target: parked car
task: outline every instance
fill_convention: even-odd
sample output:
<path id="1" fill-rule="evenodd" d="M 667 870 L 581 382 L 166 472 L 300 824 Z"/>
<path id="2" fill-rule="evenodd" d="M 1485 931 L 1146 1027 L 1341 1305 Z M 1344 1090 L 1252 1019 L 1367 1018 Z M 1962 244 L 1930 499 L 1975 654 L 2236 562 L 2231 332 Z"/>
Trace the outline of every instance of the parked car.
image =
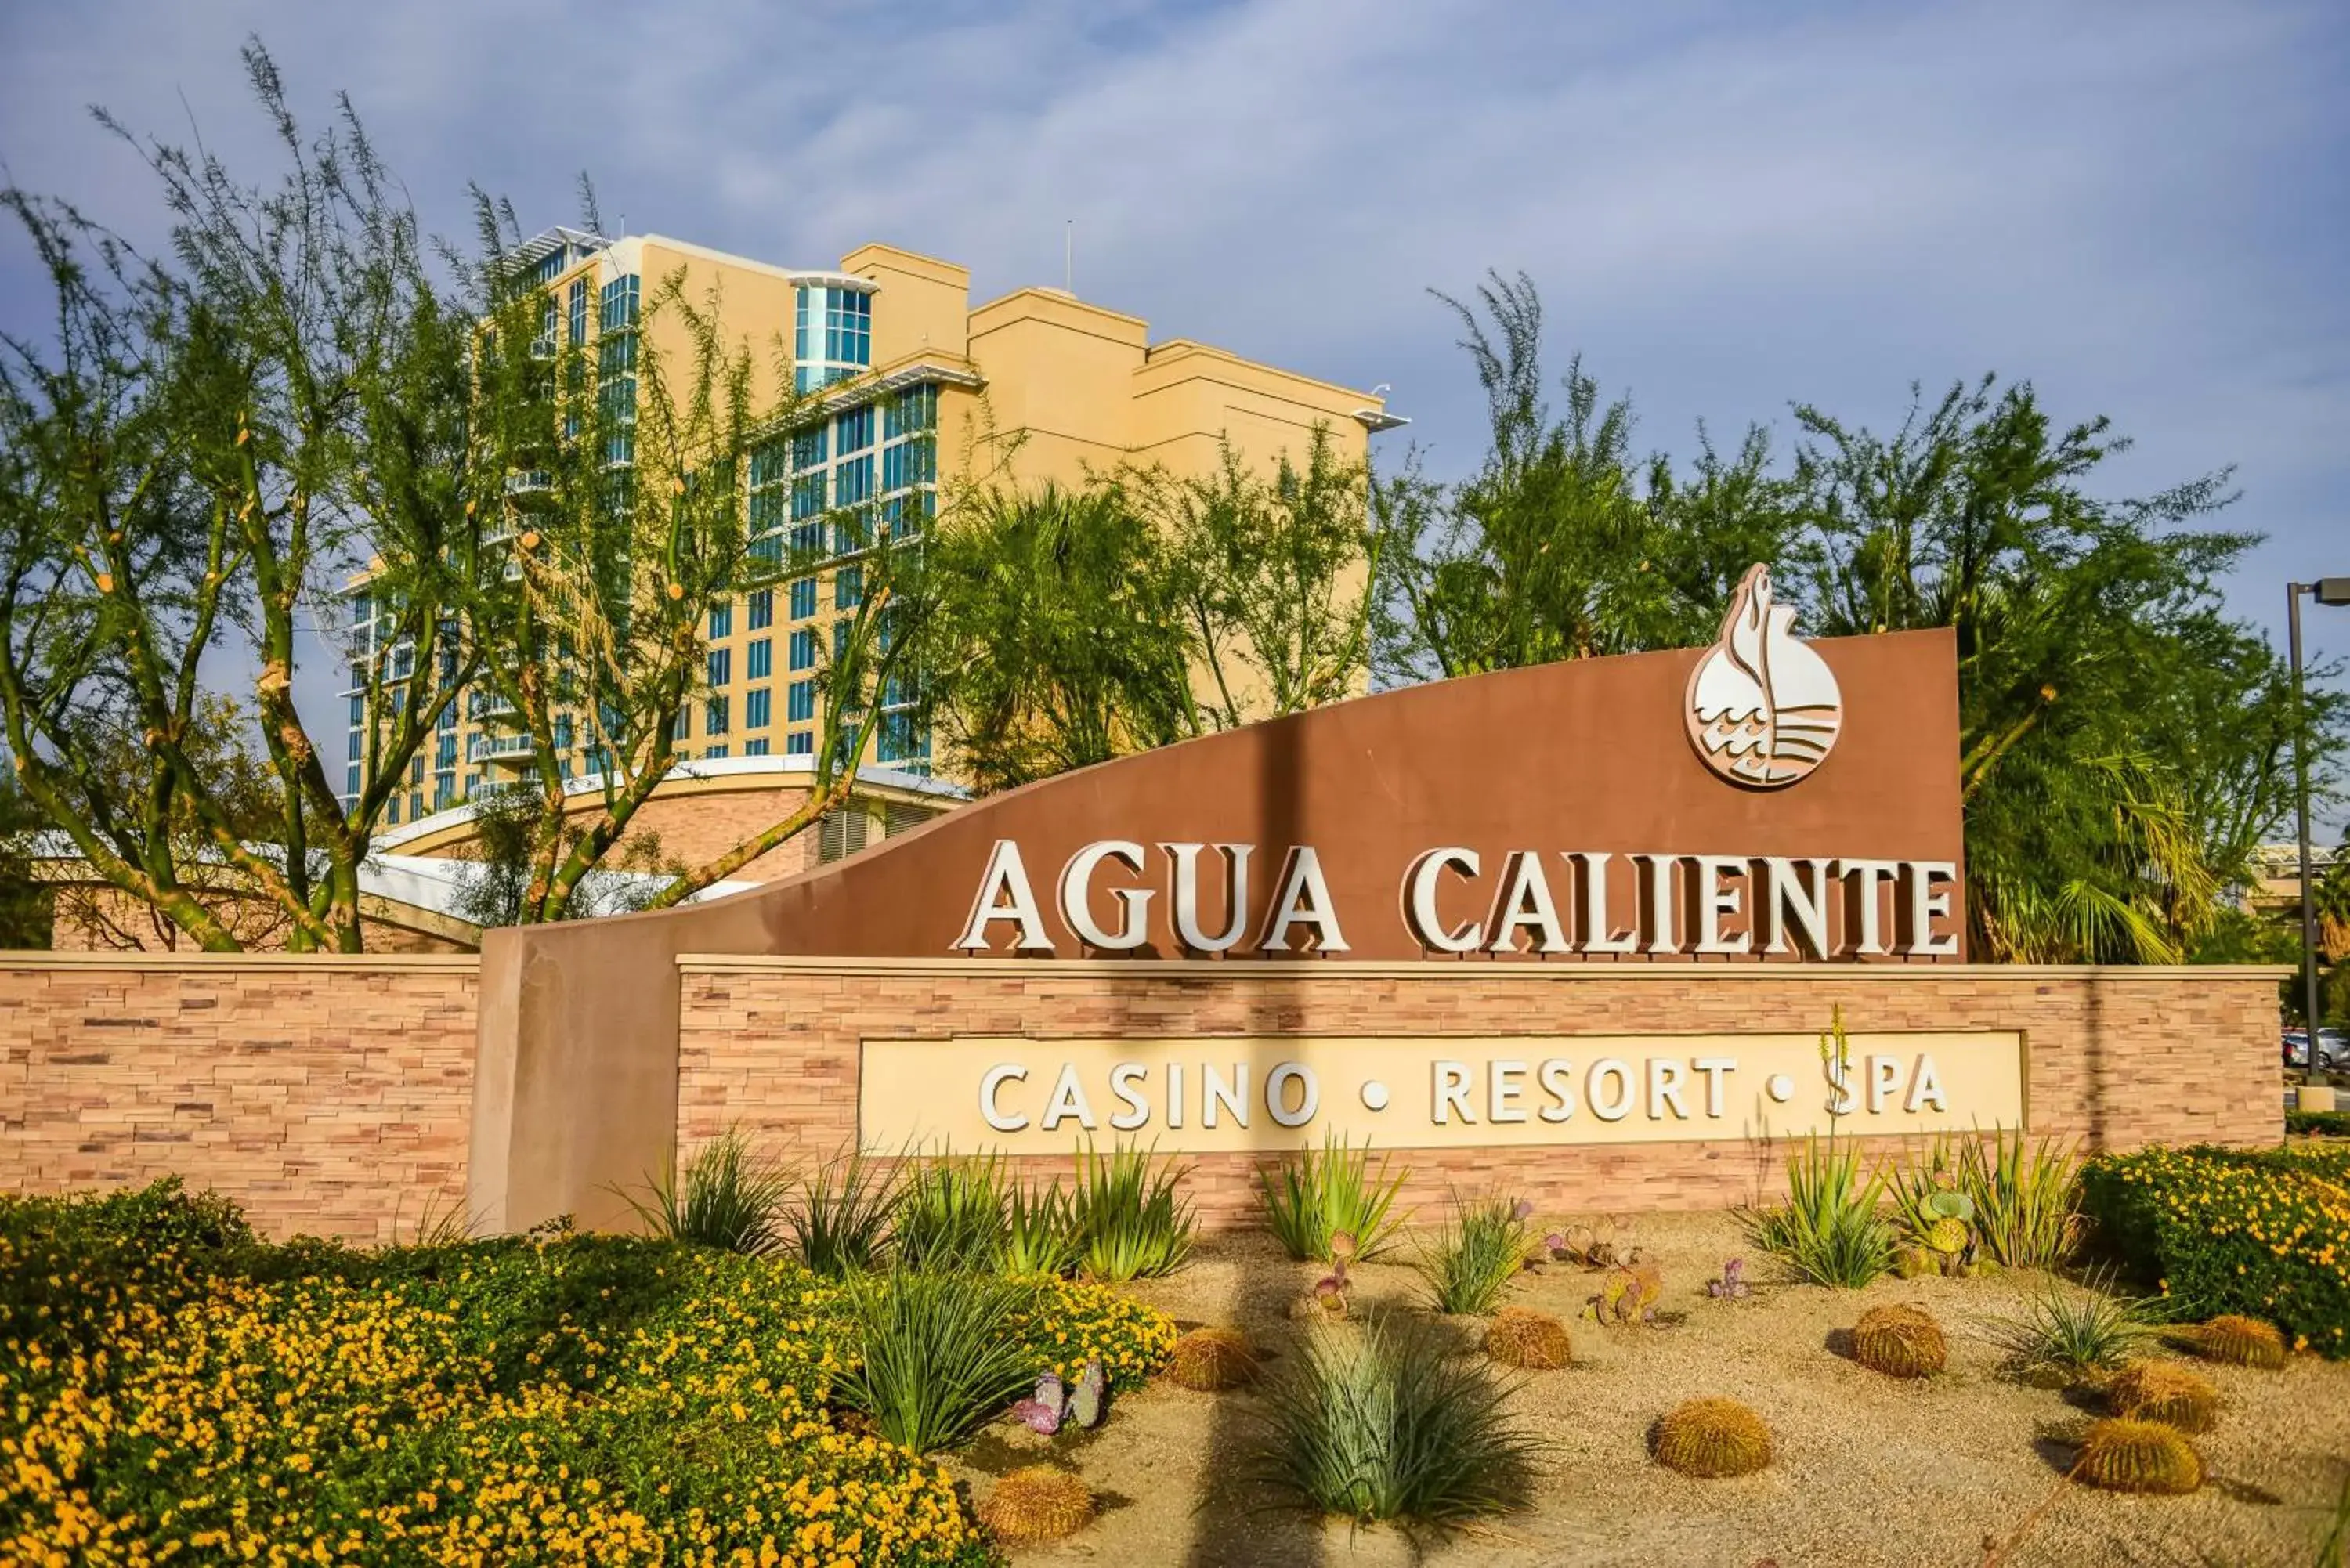
<path id="1" fill-rule="evenodd" d="M 2316 1071 L 2329 1071 L 2350 1067 L 2350 1031 L 2328 1025 L 2320 1029 L 2317 1035 Z M 2306 1029 L 2291 1029 L 2282 1033 L 2282 1054 L 2284 1064 L 2289 1067 L 2306 1068 L 2310 1066 L 2310 1039 Z"/>

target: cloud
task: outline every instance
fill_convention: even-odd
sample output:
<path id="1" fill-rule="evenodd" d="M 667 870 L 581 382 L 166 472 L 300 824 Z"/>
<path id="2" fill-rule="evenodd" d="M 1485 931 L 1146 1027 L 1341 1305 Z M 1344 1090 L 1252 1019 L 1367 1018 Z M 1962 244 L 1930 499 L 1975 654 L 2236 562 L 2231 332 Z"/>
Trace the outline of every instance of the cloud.
<path id="1" fill-rule="evenodd" d="M 1157 335 L 1194 337 L 1355 386 L 1387 380 L 1436 472 L 1474 461 L 1481 406 L 1449 316 L 1423 290 L 1468 291 L 1488 265 L 1528 271 L 1544 288 L 1560 365 L 1574 348 L 1610 389 L 1634 392 L 1646 442 L 1686 452 L 1697 419 L 1731 431 L 1805 400 L 1869 422 L 1898 420 L 1909 390 L 1992 369 L 2033 379 L 2060 417 L 2106 412 L 2139 444 L 2114 468 L 2115 483 L 2147 490 L 2232 462 L 2246 495 L 2234 522 L 2272 535 L 2228 587 L 2237 609 L 2273 626 L 2285 576 L 2350 569 L 2350 298 L 2339 286 L 2350 234 L 2350 14 L 2329 4 L 1840 5 L 1515 5 L 1483 0 L 1370 8 L 1311 0 L 1171 6 L 1033 0 L 899 10 L 720 0 L 661 7 L 173 5 L 156 0 L 102 0 L 0 21 L 0 153 L 23 182 L 70 192 L 119 219 L 146 200 L 126 160 L 72 111 L 93 99 L 174 134 L 182 93 L 210 138 L 242 153 L 259 144 L 233 52 L 247 28 L 269 39 L 308 113 L 346 86 L 432 222 L 462 231 L 466 180 L 515 195 L 528 223 L 570 221 L 575 171 L 594 171 L 607 218 L 795 265 L 821 265 L 876 237 L 962 260 L 982 294 L 1059 278 L 1064 222 L 1074 218 L 1078 292 L 1150 318 Z M 2311 628 L 2319 649 L 2350 654 L 2350 616 Z M 0 253 L 0 286 L 23 282 L 19 256 Z"/>

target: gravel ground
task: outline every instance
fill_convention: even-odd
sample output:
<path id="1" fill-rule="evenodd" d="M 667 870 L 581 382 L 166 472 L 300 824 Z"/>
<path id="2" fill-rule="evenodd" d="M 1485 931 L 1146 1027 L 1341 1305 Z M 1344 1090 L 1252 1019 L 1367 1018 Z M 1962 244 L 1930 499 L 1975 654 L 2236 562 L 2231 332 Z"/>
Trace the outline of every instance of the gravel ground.
<path id="1" fill-rule="evenodd" d="M 2199 1442 L 2213 1479 L 2189 1499 L 2137 1499 L 2058 1486 L 2069 1434 L 2091 1417 L 2063 1393 L 2002 1377 L 1990 1324 L 2028 1304 L 2038 1277 L 1881 1282 L 1862 1293 L 1762 1283 L 1750 1300 L 1716 1303 L 1702 1292 L 1725 1258 L 1747 1251 L 1730 1215 L 1645 1218 L 1635 1237 L 1665 1272 L 1664 1327 L 1607 1329 L 1576 1319 L 1596 1277 L 1557 1264 L 1523 1276 L 1511 1299 L 1571 1320 L 1576 1365 L 1530 1377 L 1513 1407 L 1548 1445 L 1532 1510 L 1471 1532 L 1414 1542 L 1392 1529 L 1351 1530 L 1303 1519 L 1244 1480 L 1256 1397 L 1195 1394 L 1163 1384 L 1118 1403 L 1104 1428 L 1047 1440 L 1004 1423 L 951 1465 L 980 1497 L 1006 1469 L 1049 1456 L 1076 1468 L 1102 1499 L 1103 1518 L 1071 1541 L 1014 1553 L 1015 1563 L 1093 1560 L 1118 1564 L 1503 1564 L 1974 1565 L 2053 1497 L 2007 1562 L 2019 1568 L 2082 1564 L 2312 1566 L 2326 1514 L 2350 1471 L 2350 1365 L 2302 1356 L 2276 1374 L 2201 1366 L 2226 1400 L 2219 1429 Z M 1246 1235 L 1211 1241 L 1180 1276 L 1130 1287 L 1183 1324 L 1240 1323 L 1279 1365 L 1296 1343 L 1286 1308 L 1319 1271 L 1289 1262 L 1268 1239 Z M 1753 1478 L 1699 1482 L 1665 1471 L 1646 1456 L 1648 1425 L 1674 1402 L 1698 1395 L 1731 1395 L 1760 1410 L 1774 1430 L 1776 1462 Z M 1905 1383 L 1864 1370 L 1833 1348 L 1865 1306 L 1897 1300 L 1925 1305 L 1951 1335 L 1950 1370 L 1925 1383 Z M 1412 1302 L 1418 1282 L 1407 1267 L 1387 1262 L 1357 1269 L 1357 1303 Z"/>

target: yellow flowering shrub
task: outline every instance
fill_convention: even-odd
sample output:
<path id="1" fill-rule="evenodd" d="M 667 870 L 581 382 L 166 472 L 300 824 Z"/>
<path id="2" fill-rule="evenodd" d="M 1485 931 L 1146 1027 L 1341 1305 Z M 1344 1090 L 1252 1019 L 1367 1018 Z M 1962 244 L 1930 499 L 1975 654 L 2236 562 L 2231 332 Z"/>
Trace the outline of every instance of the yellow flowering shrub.
<path id="1" fill-rule="evenodd" d="M 362 1252 L 316 1243 L 263 1247 L 238 1234 L 178 1234 L 170 1203 L 107 1216 L 99 1203 L 0 1202 L 0 1563 L 140 1564 L 172 1562 L 663 1563 L 772 1564 L 983 1563 L 992 1553 L 942 1470 L 841 1420 L 825 1402 L 831 1378 L 855 1355 L 837 1287 L 792 1263 L 625 1239 L 557 1237 Z M 1135 1386 L 1165 1358 L 1175 1331 L 1165 1316 L 1093 1287 L 1050 1282 L 1020 1324 L 1043 1370 L 1101 1356 L 1118 1386 Z"/>
<path id="2" fill-rule="evenodd" d="M 2083 1167 L 2084 1209 L 2099 1226 L 2099 1238 L 2185 1310 L 2199 1317 L 2235 1312 L 2276 1323 L 2301 1346 L 2334 1357 L 2350 1356 L 2350 1150 L 2232 1150 L 2201 1147 L 2098 1157 Z"/>

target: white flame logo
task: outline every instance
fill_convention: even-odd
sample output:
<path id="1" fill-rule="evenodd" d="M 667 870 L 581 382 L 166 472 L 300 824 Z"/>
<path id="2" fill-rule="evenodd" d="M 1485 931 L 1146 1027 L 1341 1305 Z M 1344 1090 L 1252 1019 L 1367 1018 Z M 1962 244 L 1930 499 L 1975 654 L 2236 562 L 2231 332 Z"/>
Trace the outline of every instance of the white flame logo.
<path id="1" fill-rule="evenodd" d="M 1811 774 L 1835 742 L 1841 722 L 1841 694 L 1826 661 L 1793 634 L 1794 609 L 1774 603 L 1768 568 L 1759 563 L 1749 569 L 1732 598 L 1716 644 L 1696 666 L 1687 693 L 1688 733 L 1700 758 L 1718 774 L 1734 783 L 1764 789 L 1784 787 Z"/>

